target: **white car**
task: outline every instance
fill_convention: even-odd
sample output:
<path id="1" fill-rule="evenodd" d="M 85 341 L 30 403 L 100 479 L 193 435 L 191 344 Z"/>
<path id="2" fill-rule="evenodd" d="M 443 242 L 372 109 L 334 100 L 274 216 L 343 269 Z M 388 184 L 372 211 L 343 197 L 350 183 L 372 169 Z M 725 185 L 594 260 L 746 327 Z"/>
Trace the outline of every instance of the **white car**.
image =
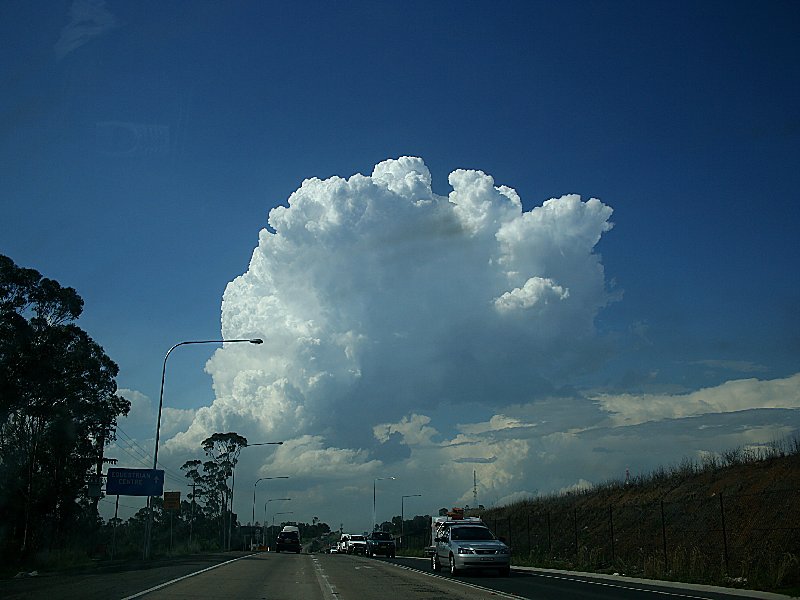
<path id="1" fill-rule="evenodd" d="M 450 522 L 438 528 L 434 543 L 434 549 L 431 561 L 432 569 L 437 572 L 444 566 L 448 566 L 451 574 L 455 576 L 465 570 L 480 569 L 496 569 L 501 576 L 508 576 L 510 572 L 510 548 L 502 541 L 496 538 L 492 532 L 484 525 L 473 523 L 464 523 Z"/>

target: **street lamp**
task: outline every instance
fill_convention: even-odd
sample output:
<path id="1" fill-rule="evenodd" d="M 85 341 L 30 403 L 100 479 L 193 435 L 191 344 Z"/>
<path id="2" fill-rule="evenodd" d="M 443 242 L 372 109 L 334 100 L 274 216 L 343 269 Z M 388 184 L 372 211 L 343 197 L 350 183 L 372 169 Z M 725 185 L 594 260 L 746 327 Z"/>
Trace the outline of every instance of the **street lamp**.
<path id="1" fill-rule="evenodd" d="M 230 550 L 231 538 L 232 517 L 235 482 L 235 476 L 236 460 L 233 465 L 232 474 L 232 483 L 230 499 L 230 506 L 228 514 L 228 533 L 227 550 Z M 283 440 L 278 442 L 247 443 L 242 447 L 269 445 L 283 445 Z M 254 487 L 254 495 L 253 512 L 254 514 L 255 498 L 255 485 Z"/>
<path id="2" fill-rule="evenodd" d="M 376 482 L 380 480 L 395 480 L 395 477 L 391 476 L 392 477 L 387 477 L 375 478 L 373 482 L 373 524 L 372 531 L 375 531 L 376 523 Z"/>
<path id="3" fill-rule="evenodd" d="M 268 517 L 267 518 L 268 512 L 268 506 L 269 502 L 276 501 L 291 501 L 291 498 L 274 498 L 272 499 L 268 499 L 265 503 L 264 508 L 264 512 L 265 516 L 264 523 L 265 527 L 267 527 Z M 280 514 L 282 513 L 277 513 Z"/>
<path id="4" fill-rule="evenodd" d="M 288 476 L 278 476 L 274 477 L 266 477 L 257 479 L 254 485 L 253 503 L 252 514 L 252 524 L 255 525 L 255 513 L 256 491 L 256 487 L 259 482 L 263 480 L 282 479 L 288 479 Z"/>
<path id="5" fill-rule="evenodd" d="M 275 516 L 279 515 L 292 514 L 293 514 L 293 511 L 288 511 L 284 512 L 279 512 L 274 514 L 272 518 L 272 526 L 273 530 L 275 526 L 274 521 L 275 523 Z"/>
<path id="6" fill-rule="evenodd" d="M 219 343 L 241 343 L 262 344 L 264 340 L 257 338 L 250 339 L 216 340 L 204 340 L 186 341 L 180 342 L 172 346 L 167 352 L 164 358 L 162 372 L 159 400 L 157 423 L 154 452 L 153 471 L 157 469 L 157 463 L 160 435 L 160 427 L 163 403 L 163 397 L 167 359 L 173 350 L 182 345 Z M 152 497 L 148 497 L 148 521 L 146 531 L 146 540 L 144 556 L 145 559 L 149 558 L 152 533 L 153 512 L 152 509 Z"/>
<path id="7" fill-rule="evenodd" d="M 421 494 L 413 494 L 409 495 L 405 495 L 401 496 L 401 526 L 400 543 L 400 547 L 403 548 L 404 530 L 404 499 L 411 497 L 421 497 Z"/>

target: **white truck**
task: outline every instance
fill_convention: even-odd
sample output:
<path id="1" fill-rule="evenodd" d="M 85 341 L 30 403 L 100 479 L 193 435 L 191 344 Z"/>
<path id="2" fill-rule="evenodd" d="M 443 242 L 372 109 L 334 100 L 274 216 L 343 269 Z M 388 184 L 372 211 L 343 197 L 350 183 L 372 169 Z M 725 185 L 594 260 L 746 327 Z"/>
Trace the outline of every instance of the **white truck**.
<path id="1" fill-rule="evenodd" d="M 357 554 L 366 555 L 367 551 L 367 544 L 365 535 L 355 534 L 351 534 L 347 543 L 347 548 L 346 550 L 347 554 Z"/>
<path id="2" fill-rule="evenodd" d="M 493 534 L 479 517 L 463 517 L 463 511 L 455 509 L 447 515 L 433 518 L 431 523 L 432 535 L 432 545 L 426 550 L 431 557 L 432 570 L 438 572 L 445 566 L 449 568 L 450 573 L 455 576 L 467 570 L 494 569 L 502 576 L 508 576 L 510 572 L 510 548 Z"/>

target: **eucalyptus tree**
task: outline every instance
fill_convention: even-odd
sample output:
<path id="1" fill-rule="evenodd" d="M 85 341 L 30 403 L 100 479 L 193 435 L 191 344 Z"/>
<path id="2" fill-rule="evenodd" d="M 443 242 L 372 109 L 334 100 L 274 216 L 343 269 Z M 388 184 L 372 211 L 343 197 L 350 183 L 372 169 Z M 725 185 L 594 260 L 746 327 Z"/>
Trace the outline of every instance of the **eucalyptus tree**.
<path id="1" fill-rule="evenodd" d="M 224 544 L 229 550 L 231 531 L 231 525 L 233 506 L 233 495 L 235 480 L 235 468 L 242 449 L 248 445 L 248 439 L 234 432 L 216 433 L 202 441 L 202 446 L 205 452 L 217 466 L 219 488 L 224 500 L 223 504 L 224 508 L 222 513 L 223 535 L 223 540 L 228 539 Z M 230 478 L 231 486 L 227 483 Z"/>
<path id="2" fill-rule="evenodd" d="M 90 523 L 98 523 L 97 502 L 86 499 L 86 482 L 102 472 L 104 447 L 115 439 L 117 417 L 128 413 L 131 404 L 116 393 L 117 366 L 88 334 L 75 324 L 83 309 L 83 301 L 74 289 L 42 276 L 38 271 L 17 266 L 9 257 L 0 255 L 0 536 L 4 551 L 25 554 L 44 546 L 63 545 L 71 534 L 89 519 Z"/>

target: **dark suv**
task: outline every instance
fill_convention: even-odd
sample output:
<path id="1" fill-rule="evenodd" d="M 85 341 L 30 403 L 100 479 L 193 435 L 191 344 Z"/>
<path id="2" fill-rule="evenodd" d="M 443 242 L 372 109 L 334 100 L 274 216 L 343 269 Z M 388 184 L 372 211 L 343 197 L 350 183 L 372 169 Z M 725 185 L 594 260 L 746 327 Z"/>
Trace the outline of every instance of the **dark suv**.
<path id="1" fill-rule="evenodd" d="M 276 543 L 276 552 L 289 551 L 297 553 L 301 553 L 301 545 L 298 531 L 281 531 L 278 535 Z"/>
<path id="2" fill-rule="evenodd" d="M 396 547 L 395 542 L 390 533 L 377 531 L 369 535 L 366 540 L 367 544 L 367 556 L 373 556 L 377 554 L 382 554 L 390 558 L 395 558 Z"/>

